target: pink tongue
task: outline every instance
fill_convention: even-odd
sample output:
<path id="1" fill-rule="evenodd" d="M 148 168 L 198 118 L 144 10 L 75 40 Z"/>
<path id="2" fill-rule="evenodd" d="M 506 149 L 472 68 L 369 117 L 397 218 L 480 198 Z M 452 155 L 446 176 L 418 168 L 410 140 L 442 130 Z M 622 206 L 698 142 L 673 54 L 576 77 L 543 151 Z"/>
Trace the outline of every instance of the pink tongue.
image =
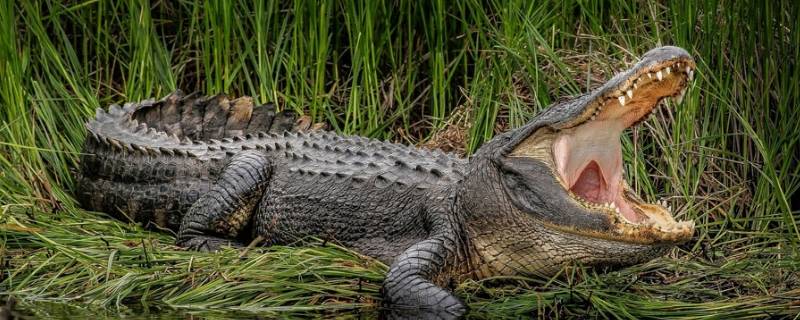
<path id="1" fill-rule="evenodd" d="M 613 195 L 609 194 L 607 186 L 598 165 L 595 161 L 591 161 L 586 167 L 570 190 L 577 195 L 584 199 L 594 203 L 604 203 L 613 199 Z"/>

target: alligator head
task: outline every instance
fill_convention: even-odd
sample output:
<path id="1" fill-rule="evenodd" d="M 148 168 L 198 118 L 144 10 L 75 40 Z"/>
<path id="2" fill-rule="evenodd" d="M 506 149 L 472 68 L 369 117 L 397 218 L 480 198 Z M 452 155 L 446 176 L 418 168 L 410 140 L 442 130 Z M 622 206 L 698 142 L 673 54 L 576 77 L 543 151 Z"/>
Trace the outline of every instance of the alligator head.
<path id="1" fill-rule="evenodd" d="M 669 208 L 659 204 L 644 202 L 625 181 L 620 139 L 625 129 L 636 125 L 653 112 L 665 98 L 672 97 L 681 99 L 694 72 L 695 62 L 685 50 L 674 47 L 660 47 L 647 52 L 638 63 L 591 92 L 553 105 L 522 127 L 499 136 L 482 146 L 470 161 L 471 174 L 464 180 L 461 203 L 468 213 L 467 228 L 483 274 L 549 274 L 558 270 L 565 262 L 577 260 L 590 265 L 628 265 L 642 262 L 661 255 L 669 248 L 690 238 L 694 230 L 693 221 L 675 221 Z"/>

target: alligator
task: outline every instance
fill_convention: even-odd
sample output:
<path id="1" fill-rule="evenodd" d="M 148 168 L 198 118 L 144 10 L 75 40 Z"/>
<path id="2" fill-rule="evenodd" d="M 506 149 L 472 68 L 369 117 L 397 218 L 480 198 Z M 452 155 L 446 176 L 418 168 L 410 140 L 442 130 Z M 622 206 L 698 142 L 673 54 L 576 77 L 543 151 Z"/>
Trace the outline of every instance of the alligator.
<path id="1" fill-rule="evenodd" d="M 262 245 L 293 244 L 310 237 L 325 238 L 390 265 L 382 287 L 383 302 L 390 306 L 463 313 L 466 305 L 450 291 L 452 285 L 466 280 L 500 276 L 551 276 L 569 263 L 600 267 L 622 267 L 652 260 L 693 236 L 693 221 L 677 221 L 665 203 L 647 203 L 625 182 L 620 138 L 624 130 L 645 121 L 668 98 L 682 99 L 697 67 L 691 55 L 681 48 L 666 46 L 649 50 L 637 63 L 594 90 L 553 104 L 522 126 L 499 135 L 479 147 L 469 158 L 356 136 L 347 136 L 325 131 L 293 130 L 294 113 L 277 111 L 274 105 L 255 105 L 250 97 L 204 96 L 173 93 L 164 98 L 98 109 L 95 118 L 87 123 L 88 134 L 78 177 L 77 197 L 85 209 L 108 212 L 117 217 L 176 231 L 178 246 L 206 251 L 258 241 Z"/>

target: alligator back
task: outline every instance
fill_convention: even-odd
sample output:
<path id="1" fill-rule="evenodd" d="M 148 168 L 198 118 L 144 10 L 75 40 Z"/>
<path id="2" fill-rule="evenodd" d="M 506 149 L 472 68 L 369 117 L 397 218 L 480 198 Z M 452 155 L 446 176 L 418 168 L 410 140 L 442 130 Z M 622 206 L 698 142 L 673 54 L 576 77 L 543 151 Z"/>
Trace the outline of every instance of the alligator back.
<path id="1" fill-rule="evenodd" d="M 231 99 L 221 95 L 208 97 L 186 96 L 177 91 L 158 101 L 151 100 L 119 106 L 113 104 L 107 112 L 98 108 L 96 118 L 86 124 L 89 134 L 85 142 L 78 181 L 77 197 L 85 209 L 109 213 L 121 219 L 177 230 L 183 216 L 197 199 L 208 191 L 232 156 L 244 150 L 258 150 L 268 155 L 276 169 L 277 181 L 290 183 L 297 197 L 321 183 L 347 185 L 349 192 L 357 193 L 366 183 L 373 186 L 370 190 L 382 190 L 391 185 L 402 191 L 409 186 L 420 189 L 451 183 L 462 178 L 466 160 L 438 151 L 431 151 L 355 136 L 344 137 L 330 132 L 297 133 L 301 128 L 292 128 L 296 118 L 289 112 L 275 112 L 273 105 L 254 106 L 250 97 Z M 312 201 L 310 195 L 304 201 Z"/>
<path id="2" fill-rule="evenodd" d="M 158 101 L 148 100 L 142 102 L 111 106 L 107 112 L 99 108 L 95 118 L 86 124 L 89 133 L 85 142 L 78 177 L 77 198 L 83 207 L 90 210 L 107 212 L 121 219 L 157 225 L 175 230 L 179 225 L 182 214 L 206 191 L 224 164 L 229 152 L 225 146 L 245 137 L 258 136 L 275 139 L 278 133 L 291 129 L 296 117 L 290 112 L 276 112 L 273 105 L 254 106 L 250 97 L 231 99 L 223 95 L 209 96 L 184 95 L 180 92 L 176 92 Z"/>

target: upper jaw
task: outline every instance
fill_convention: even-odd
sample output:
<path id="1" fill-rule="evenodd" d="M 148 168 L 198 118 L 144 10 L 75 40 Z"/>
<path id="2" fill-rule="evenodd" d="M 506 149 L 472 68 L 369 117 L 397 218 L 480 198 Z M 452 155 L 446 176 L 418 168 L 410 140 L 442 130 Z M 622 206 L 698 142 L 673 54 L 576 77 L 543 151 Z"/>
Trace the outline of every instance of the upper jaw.
<path id="1" fill-rule="evenodd" d="M 687 83 L 693 79 L 696 65 L 692 57 L 683 49 L 677 47 L 665 46 L 648 51 L 636 65 L 616 75 L 602 86 L 594 90 L 584 101 L 583 105 L 576 110 L 570 110 L 572 115 L 549 125 L 557 130 L 573 127 L 587 121 L 598 119 L 602 115 L 604 107 L 610 103 L 624 105 L 629 105 L 632 99 L 636 98 L 640 88 L 647 83 L 656 83 L 675 75 L 680 75 L 682 79 L 678 84 L 683 88 L 670 95 L 682 99 Z M 634 125 L 647 116 L 659 104 L 657 102 L 648 109 L 643 108 L 642 112 L 629 114 L 632 121 L 625 124 L 628 126 Z"/>

